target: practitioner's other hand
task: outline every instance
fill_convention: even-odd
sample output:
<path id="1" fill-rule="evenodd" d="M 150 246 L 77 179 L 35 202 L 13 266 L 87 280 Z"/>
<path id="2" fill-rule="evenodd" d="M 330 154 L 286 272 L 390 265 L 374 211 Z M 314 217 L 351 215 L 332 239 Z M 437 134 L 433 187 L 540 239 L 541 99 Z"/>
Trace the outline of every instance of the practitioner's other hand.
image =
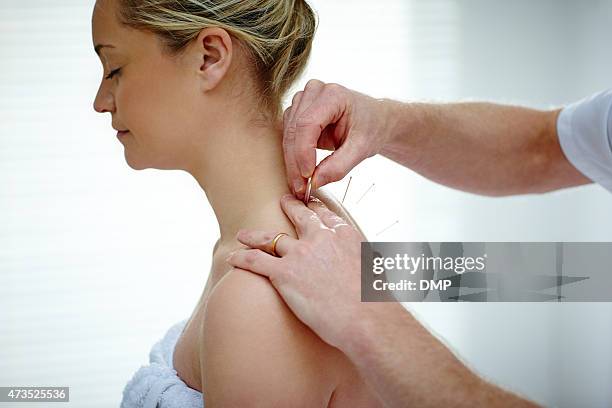
<path id="1" fill-rule="evenodd" d="M 268 277 L 274 286 L 297 317 L 328 343 L 339 348 L 346 343 L 356 328 L 357 316 L 363 317 L 368 304 L 360 302 L 360 249 L 362 237 L 358 231 L 329 209 L 319 200 L 310 201 L 308 207 L 291 195 L 285 195 L 281 200 L 281 206 L 296 228 L 298 239 L 284 235 L 277 241 L 276 250 L 278 257 L 270 254 L 272 241 L 279 231 L 268 231 L 240 230 L 237 235 L 238 240 L 249 247 L 235 251 L 227 260 L 230 265 Z"/>
<path id="2" fill-rule="evenodd" d="M 284 123 L 283 146 L 289 188 L 297 198 L 303 199 L 305 193 L 306 179 L 312 177 L 313 186 L 317 188 L 329 183 L 340 180 L 354 167 L 363 160 L 378 153 L 391 134 L 391 105 L 389 100 L 373 98 L 333 83 L 327 84 L 317 80 L 310 80 L 306 85 L 304 90 L 296 93 L 293 98 L 292 105 L 285 110 L 283 119 Z M 332 154 L 324 159 L 316 168 L 316 148 L 334 150 Z"/>

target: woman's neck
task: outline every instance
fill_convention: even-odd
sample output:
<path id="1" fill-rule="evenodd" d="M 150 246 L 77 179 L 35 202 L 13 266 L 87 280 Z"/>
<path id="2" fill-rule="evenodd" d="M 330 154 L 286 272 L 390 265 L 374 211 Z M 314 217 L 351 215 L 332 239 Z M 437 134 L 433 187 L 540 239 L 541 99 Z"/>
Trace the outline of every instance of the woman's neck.
<path id="1" fill-rule="evenodd" d="M 232 125 L 227 125 L 210 146 L 196 154 L 201 160 L 196 161 L 189 171 L 196 179 L 204 191 L 217 218 L 221 236 L 216 246 L 231 246 L 237 243 L 234 237 L 240 228 L 271 230 L 280 229 L 294 236 L 294 230 L 280 207 L 280 196 L 290 192 L 288 188 L 282 148 L 282 129 L 277 125 L 264 126 L 240 125 L 236 122 Z"/>

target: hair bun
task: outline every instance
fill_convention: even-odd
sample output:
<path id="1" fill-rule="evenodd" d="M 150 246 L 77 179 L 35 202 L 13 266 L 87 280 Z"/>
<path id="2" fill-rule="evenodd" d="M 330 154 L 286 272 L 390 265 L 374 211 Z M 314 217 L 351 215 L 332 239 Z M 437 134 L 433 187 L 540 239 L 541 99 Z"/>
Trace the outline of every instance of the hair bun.
<path id="1" fill-rule="evenodd" d="M 279 43 L 272 56 L 267 83 L 270 95 L 277 95 L 279 105 L 280 100 L 285 93 L 304 71 L 310 55 L 312 43 L 318 22 L 315 13 L 305 0 L 295 0 L 289 15 L 285 18 L 279 34 Z"/>

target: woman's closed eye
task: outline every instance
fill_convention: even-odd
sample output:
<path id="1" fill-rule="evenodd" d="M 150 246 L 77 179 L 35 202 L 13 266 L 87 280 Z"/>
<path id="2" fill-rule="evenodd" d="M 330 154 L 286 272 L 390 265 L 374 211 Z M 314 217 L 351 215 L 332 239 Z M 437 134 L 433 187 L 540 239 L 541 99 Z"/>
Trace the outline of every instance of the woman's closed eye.
<path id="1" fill-rule="evenodd" d="M 111 79 L 117 74 L 118 74 L 121 68 L 118 68 L 113 70 L 104 78 L 107 79 Z"/>

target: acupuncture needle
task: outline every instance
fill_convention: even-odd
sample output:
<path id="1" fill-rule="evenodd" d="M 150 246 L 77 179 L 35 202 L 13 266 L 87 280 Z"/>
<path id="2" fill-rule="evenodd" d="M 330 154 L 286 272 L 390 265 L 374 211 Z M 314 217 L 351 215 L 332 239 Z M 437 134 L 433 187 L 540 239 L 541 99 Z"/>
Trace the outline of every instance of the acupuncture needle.
<path id="1" fill-rule="evenodd" d="M 309 177 L 307 182 L 306 191 L 304 197 L 304 203 L 307 205 L 309 201 L 311 192 L 312 182 L 312 177 Z"/>

